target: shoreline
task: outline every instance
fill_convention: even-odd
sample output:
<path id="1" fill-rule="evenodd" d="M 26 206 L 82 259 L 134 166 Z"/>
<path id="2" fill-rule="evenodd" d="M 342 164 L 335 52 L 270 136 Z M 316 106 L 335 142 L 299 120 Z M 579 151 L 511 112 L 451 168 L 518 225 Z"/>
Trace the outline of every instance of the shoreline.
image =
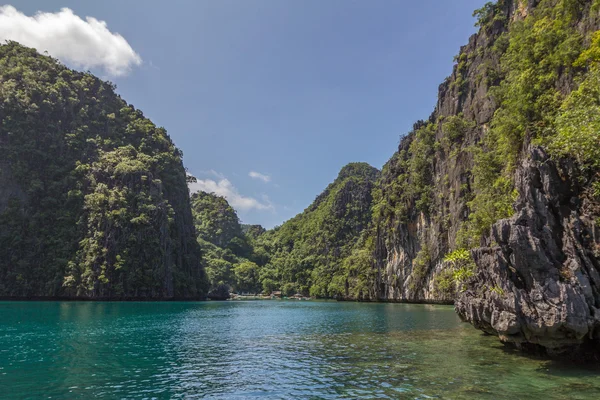
<path id="1" fill-rule="evenodd" d="M 131 297 L 125 298 L 98 298 L 67 296 L 0 296 L 0 302 L 6 301 L 23 302 L 50 302 L 54 301 L 77 302 L 212 302 L 235 301 L 275 301 L 279 300 L 292 301 L 331 301 L 344 302 L 367 303 L 383 303 L 406 304 L 441 305 L 454 305 L 454 301 L 436 301 L 414 300 L 364 300 L 346 299 L 324 298 L 312 298 L 308 297 L 300 299 L 296 298 L 267 298 L 260 296 L 239 296 L 221 300 L 209 299 L 208 297 L 188 298 L 180 298 L 176 297 L 170 298 L 135 298 Z"/>
<path id="2" fill-rule="evenodd" d="M 39 301 L 43 302 L 46 301 L 85 302 L 154 302 L 187 301 L 191 302 L 204 301 L 209 301 L 208 297 L 186 298 L 180 298 L 176 297 L 168 298 L 138 298 L 134 297 L 120 298 L 113 298 L 107 297 L 97 298 L 70 296 L 0 296 L 0 301 L 18 301 L 16 302 Z"/>

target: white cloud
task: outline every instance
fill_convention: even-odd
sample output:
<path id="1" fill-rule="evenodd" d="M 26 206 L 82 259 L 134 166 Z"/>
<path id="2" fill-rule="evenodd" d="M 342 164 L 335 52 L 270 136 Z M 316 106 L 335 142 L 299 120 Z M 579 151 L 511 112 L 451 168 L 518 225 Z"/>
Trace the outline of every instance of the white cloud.
<path id="1" fill-rule="evenodd" d="M 217 181 L 210 179 L 203 180 L 199 179 L 195 182 L 188 184 L 191 193 L 202 191 L 219 195 L 225 197 L 232 207 L 237 210 L 246 211 L 253 209 L 260 210 L 273 210 L 274 208 L 268 197 L 264 195 L 262 202 L 254 198 L 241 195 L 228 179 L 223 178 Z"/>
<path id="2" fill-rule="evenodd" d="M 27 16 L 12 6 L 0 6 L 0 41 L 10 40 L 18 42 L 26 46 L 35 48 L 40 52 L 48 51 L 50 55 L 66 63 L 82 69 L 101 68 L 111 75 L 118 76 L 128 73 L 132 66 L 140 65 L 142 61 L 140 57 L 120 34 L 109 31 L 105 21 L 100 21 L 91 17 L 86 17 L 85 21 L 75 14 L 69 8 L 64 8 L 55 13 L 39 12 L 33 16 Z"/>
<path id="3" fill-rule="evenodd" d="M 263 174 L 255 171 L 250 171 L 249 174 L 250 177 L 254 179 L 258 179 L 263 181 L 266 183 L 270 182 L 271 181 L 271 177 L 268 175 Z"/>

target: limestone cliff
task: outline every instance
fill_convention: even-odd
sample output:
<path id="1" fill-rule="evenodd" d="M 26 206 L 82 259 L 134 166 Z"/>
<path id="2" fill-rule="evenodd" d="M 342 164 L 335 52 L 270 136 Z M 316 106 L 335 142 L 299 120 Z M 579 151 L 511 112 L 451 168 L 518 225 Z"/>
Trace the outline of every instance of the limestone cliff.
<path id="1" fill-rule="evenodd" d="M 476 248 L 472 252 L 478 268 L 466 291 L 459 296 L 456 309 L 460 316 L 486 332 L 497 335 L 504 341 L 528 347 L 535 345 L 545 348 L 552 354 L 597 346 L 600 329 L 600 273 L 600 244 L 597 227 L 588 208 L 593 206 L 587 198 L 585 185 L 570 177 L 576 174 L 571 163 L 555 163 L 540 147 L 529 147 L 515 175 L 519 197 L 515 205 L 516 214 L 493 225 L 489 246 Z"/>
<path id="2" fill-rule="evenodd" d="M 460 317 L 486 332 L 498 335 L 502 341 L 525 347 L 539 347 L 553 355 L 598 346 L 600 293 L 598 217 L 600 207 L 598 141 L 600 34 L 600 2 L 583 0 L 507 1 L 488 4 L 478 12 L 480 30 L 459 53 L 452 75 L 440 86 L 437 106 L 429 119 L 415 124 L 414 130 L 401 141 L 398 151 L 384 167 L 375 192 L 374 220 L 376 235 L 375 262 L 377 299 L 391 301 L 454 302 Z"/>
<path id="3" fill-rule="evenodd" d="M 402 139 L 398 150 L 383 168 L 380 182 L 381 200 L 393 213 L 383 211 L 374 215 L 377 228 L 378 298 L 396 301 L 439 302 L 453 302 L 455 292 L 444 293 L 434 290 L 434 279 L 446 269 L 442 258 L 457 246 L 457 236 L 460 228 L 469 215 L 468 202 L 472 196 L 474 158 L 472 148 L 481 141 L 496 108 L 495 100 L 489 96 L 490 87 L 498 84 L 499 54 L 494 47 L 495 40 L 507 29 L 503 22 L 497 22 L 470 38 L 469 43 L 461 49 L 452 74 L 440 87 L 436 109 L 427 121 L 421 121 L 415 124 L 413 131 Z M 427 260 L 421 272 L 415 274 L 414 261 L 420 253 Z M 422 198 L 426 198 L 427 208 L 418 204 Z M 400 186 L 394 183 L 403 179 L 407 184 Z M 508 5 L 504 12 L 510 12 Z"/>

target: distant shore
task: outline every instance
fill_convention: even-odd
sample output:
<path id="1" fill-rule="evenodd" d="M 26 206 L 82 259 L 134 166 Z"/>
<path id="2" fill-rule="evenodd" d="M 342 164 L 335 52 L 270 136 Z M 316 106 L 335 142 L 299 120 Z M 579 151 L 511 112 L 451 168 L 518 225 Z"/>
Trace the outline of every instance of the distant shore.
<path id="1" fill-rule="evenodd" d="M 20 301 L 24 302 L 31 301 L 45 301 L 49 302 L 53 301 L 82 302 L 171 302 L 218 301 L 236 301 L 279 300 L 296 300 L 305 301 L 326 300 L 344 302 L 375 303 L 421 304 L 440 305 L 453 305 L 452 301 L 419 301 L 397 300 L 362 300 L 338 298 L 337 299 L 329 298 L 316 298 L 307 296 L 276 297 L 272 296 L 252 295 L 235 295 L 227 299 L 217 300 L 206 297 L 190 298 L 133 298 L 129 297 L 125 298 L 97 298 L 83 297 L 61 296 L 0 296 L 0 301 Z"/>

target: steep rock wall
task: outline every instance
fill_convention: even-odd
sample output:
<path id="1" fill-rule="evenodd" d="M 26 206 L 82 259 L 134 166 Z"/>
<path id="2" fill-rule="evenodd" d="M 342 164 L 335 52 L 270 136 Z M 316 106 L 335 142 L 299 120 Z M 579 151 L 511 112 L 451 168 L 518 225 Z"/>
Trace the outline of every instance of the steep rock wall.
<path id="1" fill-rule="evenodd" d="M 476 327 L 518 347 L 541 349 L 551 354 L 598 354 L 600 327 L 600 260 L 600 234 L 597 226 L 600 214 L 599 176 L 595 137 L 599 57 L 595 55 L 599 47 L 600 5 L 598 1 L 554 0 L 530 1 L 507 0 L 491 4 L 479 12 L 481 28 L 460 51 L 453 73 L 440 87 L 438 103 L 429 120 L 416 123 L 413 131 L 401 141 L 398 151 L 383 168 L 375 214 L 377 299 L 389 301 L 429 302 L 455 302 L 459 316 Z M 501 187 L 487 191 L 488 198 L 476 197 L 487 190 L 480 182 Z M 499 165 L 487 168 L 485 160 Z M 494 179 L 485 178 L 485 173 L 496 174 Z M 484 157 L 488 151 L 497 157 Z"/>
<path id="2" fill-rule="evenodd" d="M 481 141 L 496 108 L 495 100 L 488 95 L 490 87 L 498 83 L 495 72 L 498 68 L 500 54 L 493 47 L 495 41 L 506 29 L 505 25 L 499 22 L 469 38 L 469 43 L 461 48 L 452 75 L 440 85 L 437 106 L 428 121 L 415 124 L 415 129 L 401 141 L 398 151 L 383 169 L 382 190 L 388 197 L 398 190 L 387 185 L 395 179 L 410 179 L 410 174 L 401 164 L 412 157 L 411 145 L 415 139 L 417 130 L 425 124 L 434 127 L 431 150 L 428 156 L 427 184 L 431 187 L 431 205 L 427 211 L 419 211 L 416 206 L 417 198 L 407 198 L 405 208 L 409 210 L 408 215 L 402 218 L 394 217 L 386 221 L 376 220 L 377 230 L 376 253 L 378 276 L 378 298 L 387 301 L 452 302 L 455 297 L 455 292 L 442 293 L 435 288 L 434 279 L 447 269 L 442 259 L 456 244 L 458 231 L 470 213 L 467 204 L 472 195 L 472 181 L 473 155 L 470 148 Z M 420 252 L 427 252 L 426 271 L 415 275 L 414 261 Z M 507 15 L 515 15 L 511 2 L 502 11 Z"/>
<path id="3" fill-rule="evenodd" d="M 0 297 L 58 297 L 101 299 L 147 299 L 202 298 L 205 293 L 206 281 L 192 218 L 185 173 L 180 152 L 174 145 L 164 129 L 157 127 L 138 110 L 121 99 L 114 91 L 114 86 L 89 74 L 70 70 L 56 60 L 13 42 L 0 45 Z"/>

